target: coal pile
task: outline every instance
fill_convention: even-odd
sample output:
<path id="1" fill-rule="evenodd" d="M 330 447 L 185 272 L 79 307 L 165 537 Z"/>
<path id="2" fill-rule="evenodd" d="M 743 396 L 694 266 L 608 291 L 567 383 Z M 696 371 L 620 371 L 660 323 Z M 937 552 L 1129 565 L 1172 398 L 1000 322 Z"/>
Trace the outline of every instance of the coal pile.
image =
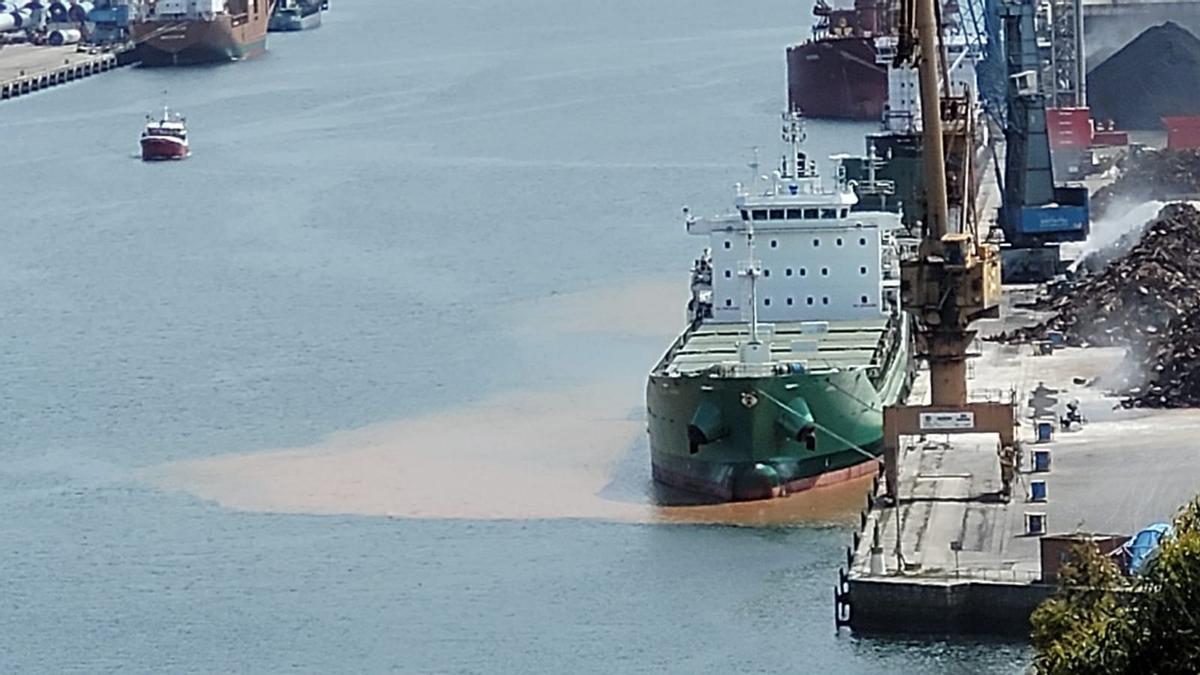
<path id="1" fill-rule="evenodd" d="M 1025 341 L 1046 339 L 1056 331 L 1067 344 L 1078 346 L 1125 346 L 1142 379 L 1130 383 L 1124 403 L 1129 406 L 1160 407 L 1190 407 L 1200 405 L 1200 255 L 1193 254 L 1200 249 L 1200 211 L 1188 204 L 1172 204 L 1162 208 L 1157 219 L 1148 224 L 1139 241 L 1126 253 L 1110 260 L 1100 271 L 1055 288 L 1038 305 L 1055 313 L 1052 317 L 1037 326 L 1000 335 L 999 340 Z"/>
<path id="2" fill-rule="evenodd" d="M 1114 120 L 1120 129 L 1161 129 L 1164 116 L 1200 114 L 1200 40 L 1179 25 L 1169 22 L 1149 29 L 1089 73 L 1087 80 L 1089 104 L 1096 119 Z"/>
<path id="3" fill-rule="evenodd" d="M 1093 218 L 1102 218 L 1113 204 L 1123 200 L 1137 203 L 1155 200 L 1164 201 L 1185 196 L 1200 195 L 1200 150 L 1142 150 L 1122 158 L 1117 166 L 1119 176 L 1114 182 L 1099 189 L 1091 196 L 1091 207 Z"/>

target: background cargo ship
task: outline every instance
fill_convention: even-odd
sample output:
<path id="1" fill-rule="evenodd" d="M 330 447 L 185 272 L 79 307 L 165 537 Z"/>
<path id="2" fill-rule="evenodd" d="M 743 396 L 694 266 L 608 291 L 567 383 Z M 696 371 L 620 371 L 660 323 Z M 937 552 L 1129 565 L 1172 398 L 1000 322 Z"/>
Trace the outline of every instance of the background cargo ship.
<path id="1" fill-rule="evenodd" d="M 687 219 L 688 233 L 708 236 L 711 244 L 693 268 L 689 325 L 652 370 L 646 390 L 653 477 L 661 483 L 724 500 L 763 499 L 873 473 L 882 441 L 882 408 L 906 397 L 912 380 L 913 361 L 908 321 L 901 312 L 899 292 L 900 243 L 905 232 L 898 212 L 854 210 L 859 198 L 844 180 L 827 189 L 800 148 L 799 120 L 793 114 L 784 128 L 792 146 L 774 177 L 754 181 L 749 188 L 738 187 L 735 211 L 713 219 Z"/>
<path id="2" fill-rule="evenodd" d="M 319 0 L 278 0 L 268 25 L 269 32 L 285 32 L 307 30 L 319 27 L 322 21 L 321 12 L 328 6 Z"/>
<path id="3" fill-rule="evenodd" d="M 834 9 L 824 0 L 819 0 L 813 11 L 817 18 L 811 39 L 787 49 L 788 100 L 790 109 L 801 111 L 808 117 L 879 120 L 883 112 L 887 96 L 887 67 L 878 63 L 874 38 L 891 34 L 892 26 L 887 0 L 856 0 L 853 9 Z"/>
<path id="4" fill-rule="evenodd" d="M 899 41 L 894 37 L 882 37 L 875 40 L 880 62 L 887 67 L 887 102 L 880 131 L 867 135 L 866 158 L 844 157 L 842 164 L 846 177 L 857 185 L 860 198 L 859 208 L 899 207 L 907 224 L 926 220 L 921 107 L 916 71 L 907 67 L 895 67 L 894 61 Z M 946 100 L 969 108 L 953 119 L 966 121 L 966 125 L 944 120 L 950 207 L 955 212 L 973 208 L 983 172 L 992 168 L 991 145 L 993 141 L 981 102 L 965 94 L 979 90 L 978 69 L 984 58 L 983 49 L 960 34 L 945 35 L 943 46 L 953 98 Z M 883 184 L 888 186 L 886 193 L 865 194 L 865 190 Z M 869 161 L 874 178 L 866 182 Z"/>
<path id="5" fill-rule="evenodd" d="M 274 8 L 274 0 L 158 0 L 145 6 L 141 17 L 131 25 L 131 30 L 141 64 L 150 66 L 199 64 L 243 59 L 265 52 L 268 22 Z"/>

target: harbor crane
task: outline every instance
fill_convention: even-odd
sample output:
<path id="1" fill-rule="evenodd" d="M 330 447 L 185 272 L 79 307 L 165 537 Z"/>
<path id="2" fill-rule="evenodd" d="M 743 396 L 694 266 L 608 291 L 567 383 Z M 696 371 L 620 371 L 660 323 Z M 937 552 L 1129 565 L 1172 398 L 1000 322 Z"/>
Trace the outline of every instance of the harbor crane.
<path id="1" fill-rule="evenodd" d="M 1033 0 L 1014 0 L 999 3 L 997 10 L 1004 27 L 1004 49 L 1007 77 L 1005 136 L 1005 174 L 1000 226 L 1004 236 L 1003 254 L 1005 282 L 1045 282 L 1061 272 L 1060 243 L 1084 241 L 1089 233 L 1088 192 L 1086 188 L 1056 185 L 1047 126 L 1047 99 L 1038 80 L 1042 67 L 1035 25 L 1036 7 Z"/>
<path id="2" fill-rule="evenodd" d="M 899 438 L 924 434 L 997 433 L 1000 438 L 1000 461 L 1005 494 L 1009 493 L 1016 454 L 1015 410 L 1012 401 L 970 401 L 968 396 L 967 371 L 970 347 L 976 334 L 970 325 L 978 319 L 999 317 L 1001 297 L 1001 262 L 997 247 L 982 240 L 964 209 L 952 223 L 947 190 L 947 167 L 971 166 L 946 156 L 946 139 L 969 127 L 974 113 L 969 91 L 965 98 L 952 96 L 944 72 L 937 0 L 901 0 L 899 62 L 917 66 L 922 119 L 924 184 L 926 192 L 926 210 L 917 258 L 901 263 L 901 294 L 904 306 L 916 323 L 918 353 L 928 364 L 930 375 L 930 403 L 892 406 L 884 409 L 883 449 L 887 499 L 896 505 L 899 495 Z M 964 176 L 951 176 L 958 183 Z"/>

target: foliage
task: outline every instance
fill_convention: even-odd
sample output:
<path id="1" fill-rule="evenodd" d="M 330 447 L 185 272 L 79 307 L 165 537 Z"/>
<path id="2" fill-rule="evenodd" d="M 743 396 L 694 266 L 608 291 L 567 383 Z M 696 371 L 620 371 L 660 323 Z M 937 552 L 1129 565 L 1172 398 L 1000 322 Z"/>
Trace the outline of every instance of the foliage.
<path id="1" fill-rule="evenodd" d="M 1158 556 L 1145 574 L 1132 581 L 1124 579 L 1114 563 L 1089 546 L 1076 547 L 1060 573 L 1060 590 L 1033 613 L 1033 640 L 1037 653 L 1033 669 L 1047 675 L 1082 675 L 1118 673 L 1200 673 L 1200 497 L 1183 508 L 1175 519 L 1175 536 L 1161 543 Z"/>

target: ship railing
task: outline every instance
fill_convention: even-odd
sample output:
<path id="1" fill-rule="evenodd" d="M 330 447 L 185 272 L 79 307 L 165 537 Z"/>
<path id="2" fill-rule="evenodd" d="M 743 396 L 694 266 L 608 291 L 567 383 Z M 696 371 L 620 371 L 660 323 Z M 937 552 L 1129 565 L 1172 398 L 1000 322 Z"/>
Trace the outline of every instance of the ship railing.
<path id="1" fill-rule="evenodd" d="M 1014 402 L 1015 398 L 1011 389 L 988 388 L 971 388 L 971 400 L 974 402 L 987 402 L 1010 403 Z"/>
<path id="2" fill-rule="evenodd" d="M 966 580 L 1005 583 L 1028 584 L 1039 582 L 1042 576 L 1040 570 L 1009 568 L 959 567 L 948 569 L 944 568 L 928 569 L 906 572 L 899 578 L 916 579 L 925 579 L 941 581 Z"/>

